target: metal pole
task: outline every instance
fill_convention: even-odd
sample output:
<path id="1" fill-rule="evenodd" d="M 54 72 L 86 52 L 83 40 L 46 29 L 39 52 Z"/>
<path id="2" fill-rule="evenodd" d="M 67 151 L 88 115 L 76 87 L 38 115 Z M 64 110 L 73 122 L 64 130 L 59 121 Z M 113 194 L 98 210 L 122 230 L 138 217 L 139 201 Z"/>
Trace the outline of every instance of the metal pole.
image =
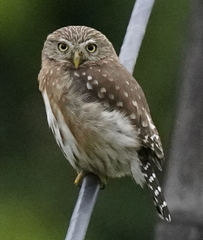
<path id="1" fill-rule="evenodd" d="M 155 0 L 137 0 L 134 6 L 129 23 L 127 29 L 125 37 L 121 48 L 120 55 L 120 62 L 127 68 L 130 73 L 133 73 L 134 68 L 139 52 L 141 45 L 147 26 L 147 25 Z"/>
<path id="2" fill-rule="evenodd" d="M 98 177 L 96 175 L 92 174 L 87 174 L 83 180 L 81 188 L 79 194 L 78 199 L 76 204 L 71 218 L 70 223 L 65 240 L 80 240 L 84 239 L 93 209 L 97 198 L 100 187 L 100 181 Z"/>

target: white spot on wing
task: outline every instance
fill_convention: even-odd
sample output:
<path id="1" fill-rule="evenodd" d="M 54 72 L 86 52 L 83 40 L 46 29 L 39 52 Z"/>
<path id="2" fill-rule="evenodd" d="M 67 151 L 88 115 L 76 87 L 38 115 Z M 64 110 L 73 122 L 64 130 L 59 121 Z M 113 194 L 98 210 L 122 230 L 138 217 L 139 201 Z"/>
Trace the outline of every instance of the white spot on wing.
<path id="1" fill-rule="evenodd" d="M 159 186 L 158 185 L 157 189 L 160 193 L 161 191 L 161 187 Z"/>
<path id="2" fill-rule="evenodd" d="M 92 80 L 92 76 L 88 75 L 87 78 L 88 80 Z"/>
<path id="3" fill-rule="evenodd" d="M 92 85 L 88 82 L 86 83 L 87 89 L 92 90 L 93 89 Z"/>
<path id="4" fill-rule="evenodd" d="M 123 102 L 118 102 L 117 101 L 116 106 L 121 107 L 123 107 Z"/>
<path id="5" fill-rule="evenodd" d="M 158 196 L 159 195 L 159 191 L 157 190 L 154 191 L 155 196 Z"/>
<path id="6" fill-rule="evenodd" d="M 98 97 L 100 98 L 104 98 L 104 94 L 100 92 L 98 92 Z"/>
<path id="7" fill-rule="evenodd" d="M 150 167 L 150 163 L 148 163 L 144 166 L 144 170 L 146 170 Z"/>
<path id="8" fill-rule="evenodd" d="M 106 90 L 103 86 L 100 90 L 101 93 L 106 93 Z"/>
<path id="9" fill-rule="evenodd" d="M 109 94 L 109 97 L 110 99 L 114 99 L 114 95 L 113 94 Z"/>
<path id="10" fill-rule="evenodd" d="M 146 115 L 146 116 L 148 120 L 150 128 L 154 130 L 155 129 L 155 125 L 153 123 L 151 118 L 150 118 L 148 113 L 146 112 L 145 111 Z"/>
<path id="11" fill-rule="evenodd" d="M 132 101 L 133 107 L 134 105 L 137 109 L 138 106 L 136 101 Z"/>
<path id="12" fill-rule="evenodd" d="M 128 97 L 128 93 L 126 92 L 124 92 L 124 96 L 127 97 Z"/>
<path id="13" fill-rule="evenodd" d="M 141 124 L 142 124 L 143 127 L 147 127 L 148 125 L 148 121 L 144 120 L 143 120 Z"/>
<path id="14" fill-rule="evenodd" d="M 98 85 L 98 81 L 97 80 L 93 80 L 92 83 L 93 84 Z"/>

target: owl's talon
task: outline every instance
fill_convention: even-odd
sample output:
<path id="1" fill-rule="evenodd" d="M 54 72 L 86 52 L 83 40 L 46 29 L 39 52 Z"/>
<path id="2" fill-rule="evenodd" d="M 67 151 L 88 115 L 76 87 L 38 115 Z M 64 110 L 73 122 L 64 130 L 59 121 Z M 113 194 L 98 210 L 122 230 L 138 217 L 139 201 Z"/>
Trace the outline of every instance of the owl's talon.
<path id="1" fill-rule="evenodd" d="M 106 189 L 105 188 L 107 184 L 107 179 L 104 177 L 98 176 L 100 180 L 100 190 Z"/>
<path id="2" fill-rule="evenodd" d="M 74 184 L 80 187 L 81 187 L 83 179 L 85 175 L 83 171 L 79 171 L 81 172 L 78 172 L 78 174 L 74 182 Z"/>
<path id="3" fill-rule="evenodd" d="M 88 174 L 83 171 L 77 172 L 77 174 L 78 174 L 74 182 L 74 184 L 80 187 L 81 187 L 82 183 L 82 182 L 84 178 L 84 177 Z M 107 183 L 107 179 L 105 178 L 106 177 L 98 176 L 100 180 L 100 187 L 101 191 L 103 188 L 104 190 Z"/>

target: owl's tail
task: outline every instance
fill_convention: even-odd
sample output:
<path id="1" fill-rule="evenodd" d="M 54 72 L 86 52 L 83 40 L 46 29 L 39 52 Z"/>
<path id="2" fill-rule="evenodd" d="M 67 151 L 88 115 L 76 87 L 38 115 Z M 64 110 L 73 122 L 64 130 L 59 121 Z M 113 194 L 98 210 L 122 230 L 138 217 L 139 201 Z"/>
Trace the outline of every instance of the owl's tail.
<path id="1" fill-rule="evenodd" d="M 150 162 L 143 163 L 142 161 L 141 166 L 141 170 L 143 174 L 146 181 L 146 183 L 150 190 L 153 194 L 154 203 L 156 207 L 158 213 L 161 218 L 164 219 L 169 222 L 171 221 L 171 218 L 167 204 L 163 195 L 162 190 L 160 186 L 159 182 L 153 169 L 150 163 Z"/>

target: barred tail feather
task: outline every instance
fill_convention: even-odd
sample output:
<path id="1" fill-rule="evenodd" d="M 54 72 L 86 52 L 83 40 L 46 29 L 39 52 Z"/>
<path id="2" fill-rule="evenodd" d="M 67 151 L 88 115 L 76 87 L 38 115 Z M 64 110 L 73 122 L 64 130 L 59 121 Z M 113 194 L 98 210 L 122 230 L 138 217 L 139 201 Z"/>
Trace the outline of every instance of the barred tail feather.
<path id="1" fill-rule="evenodd" d="M 145 163 L 141 163 L 141 170 L 143 174 L 147 185 L 152 192 L 153 194 L 154 203 L 156 207 L 158 213 L 161 218 L 164 219 L 169 222 L 171 221 L 171 218 L 167 204 L 164 197 L 159 183 L 155 173 L 150 163 L 148 161 L 145 165 Z"/>

